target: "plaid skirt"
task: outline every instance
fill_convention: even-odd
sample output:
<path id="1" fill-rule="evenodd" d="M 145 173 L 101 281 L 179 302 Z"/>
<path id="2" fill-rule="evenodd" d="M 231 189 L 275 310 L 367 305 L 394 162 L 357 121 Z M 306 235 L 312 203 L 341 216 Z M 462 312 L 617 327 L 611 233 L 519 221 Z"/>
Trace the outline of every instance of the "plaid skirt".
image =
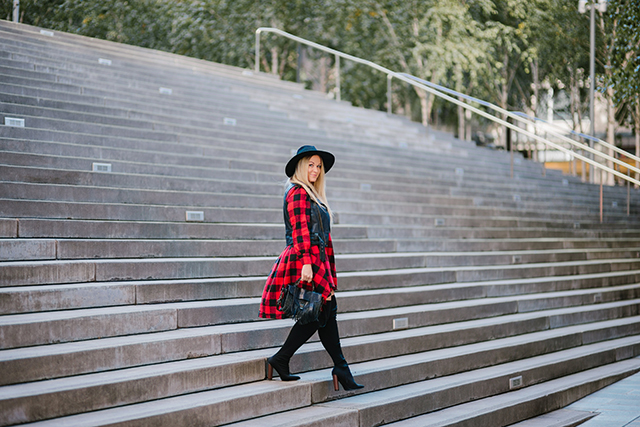
<path id="1" fill-rule="evenodd" d="M 293 246 L 287 246 L 277 259 L 268 277 L 264 288 L 259 311 L 259 318 L 282 319 L 282 313 L 277 310 L 277 303 L 282 287 L 295 283 L 300 278 L 303 265 L 302 256 L 295 251 Z M 336 282 L 332 274 L 335 270 L 333 252 L 331 246 L 326 249 L 325 262 L 321 261 L 319 246 L 311 246 L 311 254 L 312 266 L 314 277 L 312 283 L 300 282 L 299 286 L 322 294 L 325 301 L 332 291 L 336 289 Z"/>

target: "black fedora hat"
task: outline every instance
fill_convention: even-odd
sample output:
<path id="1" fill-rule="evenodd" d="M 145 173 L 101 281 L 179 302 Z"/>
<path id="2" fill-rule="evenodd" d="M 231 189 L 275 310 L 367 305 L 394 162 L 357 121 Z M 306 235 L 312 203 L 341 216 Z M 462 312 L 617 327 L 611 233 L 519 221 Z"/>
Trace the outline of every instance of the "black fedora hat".
<path id="1" fill-rule="evenodd" d="M 285 172 L 288 177 L 292 177 L 295 172 L 299 160 L 305 157 L 310 157 L 314 155 L 317 155 L 321 157 L 323 162 L 324 172 L 327 173 L 331 169 L 335 162 L 335 156 L 330 153 L 325 151 L 317 150 L 315 146 L 309 145 L 305 145 L 300 147 L 297 151 L 296 155 L 291 158 L 286 165 Z"/>

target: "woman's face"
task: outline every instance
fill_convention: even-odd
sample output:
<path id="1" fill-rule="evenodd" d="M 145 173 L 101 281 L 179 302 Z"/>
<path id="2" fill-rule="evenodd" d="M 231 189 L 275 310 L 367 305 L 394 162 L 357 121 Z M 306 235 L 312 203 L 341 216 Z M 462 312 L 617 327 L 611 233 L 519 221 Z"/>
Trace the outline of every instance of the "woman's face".
<path id="1" fill-rule="evenodd" d="M 322 160 L 319 155 L 314 155 L 309 159 L 308 164 L 307 178 L 310 183 L 315 183 L 321 171 L 322 167 Z"/>

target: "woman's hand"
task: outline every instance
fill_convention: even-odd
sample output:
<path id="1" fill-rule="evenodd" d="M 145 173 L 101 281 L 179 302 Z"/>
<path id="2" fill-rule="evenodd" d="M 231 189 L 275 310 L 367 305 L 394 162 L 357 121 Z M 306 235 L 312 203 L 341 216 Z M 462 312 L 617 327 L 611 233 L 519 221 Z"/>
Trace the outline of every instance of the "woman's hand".
<path id="1" fill-rule="evenodd" d="M 302 268 L 301 277 L 301 281 L 307 282 L 311 282 L 313 278 L 312 264 L 304 264 Z"/>

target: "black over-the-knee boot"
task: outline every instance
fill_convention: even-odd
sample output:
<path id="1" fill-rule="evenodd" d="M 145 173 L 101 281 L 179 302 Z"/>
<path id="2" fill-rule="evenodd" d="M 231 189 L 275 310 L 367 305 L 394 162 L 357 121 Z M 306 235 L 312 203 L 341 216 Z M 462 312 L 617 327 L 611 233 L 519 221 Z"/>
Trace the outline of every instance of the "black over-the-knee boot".
<path id="1" fill-rule="evenodd" d="M 339 335 L 336 316 L 337 316 L 337 304 L 335 294 L 324 309 L 328 310 L 323 317 L 321 313 L 320 322 L 325 324 L 318 329 L 319 337 L 324 347 L 332 359 L 334 366 L 332 373 L 334 385 L 334 389 L 338 391 L 338 380 L 345 390 L 351 390 L 363 388 L 365 386 L 356 383 L 352 375 L 342 352 Z M 326 319 L 326 324 L 322 321 Z"/>
<path id="2" fill-rule="evenodd" d="M 282 381 L 294 381 L 300 379 L 300 376 L 290 375 L 289 364 L 290 359 L 297 350 L 315 333 L 318 328 L 318 322 L 314 322 L 304 325 L 296 322 L 292 328 L 285 342 L 279 351 L 271 357 L 267 359 L 268 365 L 268 379 L 272 379 L 272 368 L 277 371 Z"/>

